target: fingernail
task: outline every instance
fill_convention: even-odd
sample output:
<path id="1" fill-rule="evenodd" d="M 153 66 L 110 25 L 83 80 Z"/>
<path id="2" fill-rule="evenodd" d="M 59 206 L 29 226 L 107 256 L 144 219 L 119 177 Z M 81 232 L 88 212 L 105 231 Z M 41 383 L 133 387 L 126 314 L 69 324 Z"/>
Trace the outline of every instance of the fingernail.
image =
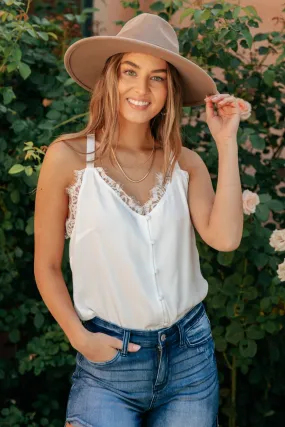
<path id="1" fill-rule="evenodd" d="M 138 350 L 142 347 L 140 345 L 134 344 L 133 343 L 133 348 L 134 350 Z"/>

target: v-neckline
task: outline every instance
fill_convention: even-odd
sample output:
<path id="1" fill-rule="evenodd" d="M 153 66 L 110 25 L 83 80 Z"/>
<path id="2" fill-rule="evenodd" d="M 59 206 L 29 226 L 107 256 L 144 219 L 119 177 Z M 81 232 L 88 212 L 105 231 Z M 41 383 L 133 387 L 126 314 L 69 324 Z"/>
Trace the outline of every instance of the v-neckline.
<path id="1" fill-rule="evenodd" d="M 147 201 L 143 204 L 140 203 L 135 196 L 132 196 L 125 192 L 122 184 L 116 181 L 112 178 L 106 173 L 106 169 L 100 166 L 95 166 L 90 169 L 94 169 L 99 177 L 103 182 L 109 188 L 112 193 L 116 195 L 123 205 L 136 215 L 138 215 L 141 217 L 146 217 L 151 214 L 165 197 L 168 189 L 172 183 L 172 179 L 168 178 L 165 185 L 161 188 L 161 182 L 163 178 L 162 172 L 157 172 L 155 185 L 149 190 L 149 197 Z M 156 189 L 161 190 L 162 194 L 153 208 L 146 213 L 146 209 L 154 202 L 154 198 L 153 194 Z M 145 213 L 140 213 L 136 210 L 141 210 Z M 124 197 L 123 199 L 119 192 L 120 192 Z M 131 208 L 131 204 L 135 208 L 136 209 Z M 130 204 L 125 201 L 126 199 Z"/>

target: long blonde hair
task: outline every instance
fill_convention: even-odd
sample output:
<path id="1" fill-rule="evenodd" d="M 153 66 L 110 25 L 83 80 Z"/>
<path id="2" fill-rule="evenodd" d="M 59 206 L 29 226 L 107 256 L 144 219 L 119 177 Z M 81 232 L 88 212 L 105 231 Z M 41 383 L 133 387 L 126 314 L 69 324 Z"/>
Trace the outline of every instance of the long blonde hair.
<path id="1" fill-rule="evenodd" d="M 51 144 L 86 136 L 97 131 L 102 131 L 102 137 L 100 141 L 100 148 L 98 151 L 98 157 L 103 156 L 106 150 L 109 155 L 111 163 L 114 164 L 110 154 L 111 142 L 114 141 L 116 131 L 118 124 L 119 100 L 119 96 L 117 88 L 119 66 L 124 53 L 119 53 L 110 57 L 106 62 L 101 74 L 94 87 L 89 106 L 89 117 L 88 122 L 85 128 L 79 132 L 60 135 Z M 172 175 L 175 163 L 181 152 L 182 142 L 180 130 L 180 126 L 182 114 L 182 89 L 180 76 L 176 68 L 171 64 L 167 62 L 168 78 L 168 91 L 166 103 L 164 108 L 166 115 L 161 115 L 160 113 L 150 120 L 150 127 L 152 136 L 159 144 L 163 149 L 164 153 L 163 172 L 164 177 L 163 184 L 165 184 L 168 175 Z"/>

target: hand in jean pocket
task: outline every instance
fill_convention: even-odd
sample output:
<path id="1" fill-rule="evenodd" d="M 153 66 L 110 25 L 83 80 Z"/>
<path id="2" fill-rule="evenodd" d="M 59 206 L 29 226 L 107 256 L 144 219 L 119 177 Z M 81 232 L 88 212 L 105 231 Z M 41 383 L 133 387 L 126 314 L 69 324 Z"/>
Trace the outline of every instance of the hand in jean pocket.
<path id="1" fill-rule="evenodd" d="M 90 332 L 89 330 L 85 329 L 80 341 L 76 347 L 76 350 L 80 352 L 85 358 L 91 362 L 96 363 L 104 362 L 109 361 L 116 357 L 118 350 L 123 348 L 123 341 L 117 338 L 101 332 Z M 130 343 L 128 345 L 128 352 L 135 352 L 139 350 L 140 346 L 136 344 Z"/>

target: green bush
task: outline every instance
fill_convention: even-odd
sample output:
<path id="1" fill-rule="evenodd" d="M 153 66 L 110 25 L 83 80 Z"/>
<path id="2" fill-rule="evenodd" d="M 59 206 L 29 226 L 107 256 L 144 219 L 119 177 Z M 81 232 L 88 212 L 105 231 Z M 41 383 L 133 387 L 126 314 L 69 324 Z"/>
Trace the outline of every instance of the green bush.
<path id="1" fill-rule="evenodd" d="M 284 36 L 281 32 L 259 33 L 253 37 L 250 30 L 259 26 L 260 18 L 252 6 L 242 7 L 222 2 L 214 2 L 190 9 L 188 3 L 178 0 L 153 2 L 150 9 L 168 21 L 179 8 L 183 8 L 184 29 L 177 29 L 181 53 L 201 66 L 211 74 L 214 67 L 220 68 L 224 76 L 222 80 L 215 78 L 219 92 L 233 94 L 251 103 L 252 113 L 249 119 L 240 123 L 238 134 L 240 172 L 243 189 L 257 193 L 260 201 L 254 213 L 245 216 L 243 237 L 240 247 L 232 252 L 219 252 L 204 244 L 196 233 L 202 272 L 209 282 L 209 293 L 205 301 L 211 322 L 215 340 L 221 388 L 220 399 L 220 425 L 232 427 L 279 427 L 284 417 L 284 359 L 285 355 L 284 324 L 284 287 L 277 275 L 277 269 L 283 257 L 268 243 L 273 230 L 284 228 L 282 175 L 281 132 L 284 122 Z M 49 313 L 38 292 L 33 274 L 33 221 L 35 188 L 46 147 L 58 134 L 80 130 L 87 121 L 87 111 L 90 95 L 73 82 L 63 68 L 63 56 L 67 46 L 81 36 L 80 26 L 88 14 L 62 8 L 61 13 L 31 15 L 21 1 L 6 0 L 0 12 L 0 48 L 1 66 L 0 103 L 1 131 L 0 140 L 0 214 L 1 218 L 0 239 L 1 250 L 0 255 L 0 325 L 3 354 L 0 361 L 1 399 L 4 404 L 1 411 L 0 426 L 62 426 L 70 384 L 69 380 L 75 366 L 74 352 L 63 332 Z M 216 189 L 218 156 L 215 144 L 201 115 L 205 107 L 186 107 L 184 111 L 182 131 L 185 145 L 197 151 L 206 163 Z M 62 269 L 68 288 L 73 290 L 68 262 L 68 241 L 66 241 Z M 141 13 L 139 1 L 121 2 L 136 14 Z M 264 66 L 265 57 L 274 54 L 274 64 Z M 190 17 L 191 24 L 184 24 Z"/>

